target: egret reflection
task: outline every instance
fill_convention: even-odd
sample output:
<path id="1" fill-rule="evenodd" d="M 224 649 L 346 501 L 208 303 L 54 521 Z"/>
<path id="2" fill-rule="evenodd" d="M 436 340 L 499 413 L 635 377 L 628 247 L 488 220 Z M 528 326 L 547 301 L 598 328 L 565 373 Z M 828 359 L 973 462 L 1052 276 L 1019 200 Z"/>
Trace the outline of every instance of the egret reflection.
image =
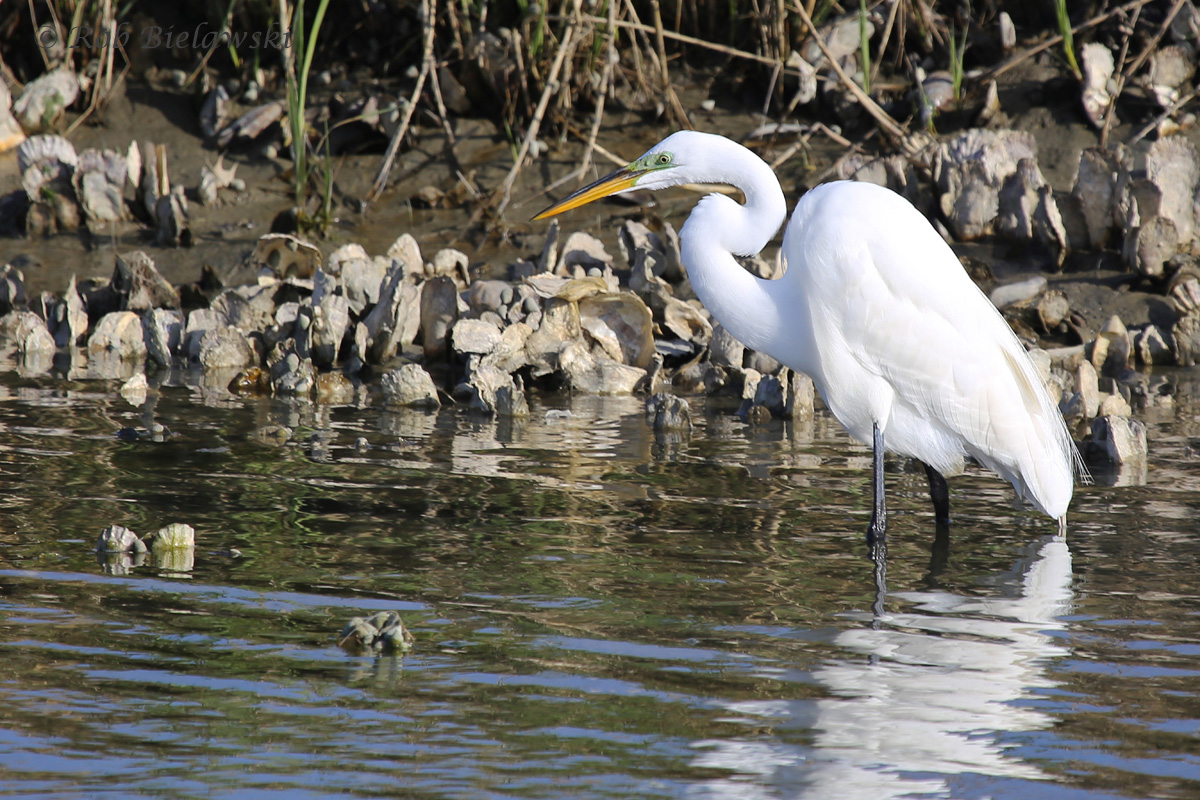
<path id="1" fill-rule="evenodd" d="M 813 679 L 827 690 L 828 696 L 819 700 L 729 702 L 727 708 L 753 723 L 812 730 L 811 746 L 786 744 L 778 740 L 711 740 L 700 742 L 694 765 L 756 776 L 753 784 L 725 778 L 696 787 L 698 796 L 829 798 L 872 800 L 951 792 L 957 776 L 975 775 L 1032 780 L 1049 779 L 1038 767 L 1012 754 L 1000 735 L 1049 727 L 1053 718 L 1023 701 L 1039 690 L 1055 686 L 1046 672 L 1046 663 L 1069 653 L 1054 632 L 1067 627 L 1059 619 L 1070 611 L 1073 599 L 1071 555 L 1065 540 L 1054 536 L 1032 549 L 1031 556 L 1020 559 L 1001 585 L 1011 587 L 1011 596 L 969 597 L 941 591 L 897 593 L 889 597 L 912 605 L 912 611 L 887 615 L 876 623 L 866 615 L 863 626 L 841 631 L 831 641 L 848 655 L 814 670 Z"/>

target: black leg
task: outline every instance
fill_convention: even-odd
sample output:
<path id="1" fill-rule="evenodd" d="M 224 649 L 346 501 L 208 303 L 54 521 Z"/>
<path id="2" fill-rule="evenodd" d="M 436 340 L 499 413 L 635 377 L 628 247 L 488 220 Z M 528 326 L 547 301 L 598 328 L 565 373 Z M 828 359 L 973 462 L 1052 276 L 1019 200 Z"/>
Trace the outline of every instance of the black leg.
<path id="1" fill-rule="evenodd" d="M 945 569 L 948 563 L 950 554 L 950 531 L 949 526 L 938 522 L 935 527 L 935 537 L 931 547 L 928 573 L 925 578 L 926 585 L 932 588 L 939 587 L 938 577 Z"/>
<path id="2" fill-rule="evenodd" d="M 936 524 L 940 526 L 946 526 L 950 525 L 948 486 L 946 480 L 937 470 L 922 462 L 925 470 L 928 481 L 930 496 L 934 507 Z"/>
<path id="3" fill-rule="evenodd" d="M 873 611 L 877 618 L 884 613 L 884 601 L 886 594 L 886 575 L 887 557 L 885 489 L 883 465 L 884 451 L 883 433 L 876 423 L 873 427 L 873 513 L 867 532 L 867 540 L 869 556 L 873 562 L 876 596 Z"/>
<path id="4" fill-rule="evenodd" d="M 883 433 L 876 423 L 873 430 L 873 511 L 867 534 L 868 545 L 873 548 L 877 546 L 886 547 L 886 517 L 884 471 L 883 467 L 884 451 Z"/>
<path id="5" fill-rule="evenodd" d="M 873 564 L 873 575 L 876 592 L 872 610 L 875 621 L 873 627 L 878 627 L 879 619 L 883 616 L 885 609 L 885 601 L 887 592 L 886 575 L 887 566 L 886 551 L 886 540 L 881 540 L 878 546 L 870 546 L 870 554 Z"/>

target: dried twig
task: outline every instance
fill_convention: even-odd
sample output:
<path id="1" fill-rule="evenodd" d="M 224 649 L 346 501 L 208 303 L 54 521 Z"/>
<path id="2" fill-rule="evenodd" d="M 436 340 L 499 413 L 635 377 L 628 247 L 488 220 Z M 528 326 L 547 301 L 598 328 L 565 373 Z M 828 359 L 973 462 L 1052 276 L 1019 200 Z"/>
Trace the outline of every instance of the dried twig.
<path id="1" fill-rule="evenodd" d="M 1128 27 L 1123 38 L 1115 70 L 1118 75 L 1115 81 L 1115 88 L 1111 95 L 1111 101 L 1108 105 L 1100 132 L 1100 147 L 1106 146 L 1112 123 L 1115 118 L 1116 101 L 1124 88 L 1125 76 L 1124 71 L 1128 50 L 1128 46 L 1140 15 L 1141 7 L 1134 10 L 1132 19 L 1128 22 Z"/>
<path id="2" fill-rule="evenodd" d="M 594 150 L 607 160 L 616 166 L 623 167 L 629 163 L 629 159 L 623 159 L 605 148 L 598 143 L 593 143 Z M 585 142 L 589 140 L 583 134 L 572 126 L 568 126 L 568 132 Z"/>
<path id="3" fill-rule="evenodd" d="M 886 21 L 880 45 L 878 49 L 879 57 L 874 60 L 871 71 L 869 84 L 876 87 L 878 74 L 883 62 L 883 55 L 889 43 L 899 9 L 902 4 L 901 0 L 897 0 L 891 4 L 891 8 Z"/>
<path id="4" fill-rule="evenodd" d="M 1063 36 L 1055 35 L 1048 39 L 1028 49 L 1014 55 L 999 65 L 983 72 L 977 79 L 980 85 L 1010 70 L 1032 57 L 1062 42 Z M 1071 29 L 1073 35 L 1096 26 L 1116 15 L 1140 8 L 1152 0 L 1132 0 L 1132 1 L 1094 17 Z"/>
<path id="5" fill-rule="evenodd" d="M 1116 99 L 1124 90 L 1125 84 L 1144 64 L 1150 57 L 1169 28 L 1172 22 L 1182 8 L 1185 0 L 1177 0 L 1163 20 L 1157 32 L 1146 45 L 1136 59 L 1126 69 L 1125 62 L 1129 40 L 1140 13 L 1140 6 L 1135 12 L 1130 27 L 1130 33 L 1123 41 L 1117 69 L 1118 74 L 1115 90 L 1112 94 L 1113 100 L 1107 111 L 1102 128 L 1100 142 L 1101 146 L 1106 146 L 1110 126 L 1115 115 Z"/>
<path id="6" fill-rule="evenodd" d="M 437 116 L 446 139 L 447 152 L 452 161 L 456 161 L 454 150 L 456 139 L 452 127 L 449 122 L 448 115 L 438 77 L 438 70 L 435 64 L 429 71 L 429 79 L 438 113 Z"/>
<path id="7" fill-rule="evenodd" d="M 1133 135 L 1126 143 L 1127 146 L 1132 146 L 1158 127 L 1160 124 L 1198 96 L 1197 90 L 1192 90 L 1177 100 L 1161 113 Z"/>
<path id="8" fill-rule="evenodd" d="M 574 172 L 578 176 L 585 175 L 591 164 L 592 153 L 596 146 L 596 139 L 601 124 L 609 87 L 612 77 L 612 69 L 617 57 L 615 49 L 615 24 L 616 4 L 611 2 L 608 5 L 608 33 L 604 56 L 605 63 L 600 82 L 600 93 L 593 116 L 592 125 L 584 155 L 579 168 Z"/>
<path id="9" fill-rule="evenodd" d="M 796 4 L 791 7 L 800 17 L 811 33 L 815 41 L 841 82 L 864 108 L 875 120 L 881 131 L 902 148 L 908 151 L 912 148 L 907 142 L 903 129 L 843 70 L 837 60 L 833 57 L 808 13 L 801 5 Z"/>
<path id="10" fill-rule="evenodd" d="M 659 0 L 651 0 L 651 4 L 656 38 L 656 47 L 660 63 L 662 88 L 666 101 L 667 108 L 676 125 L 688 129 L 692 128 L 690 121 L 674 89 L 671 84 L 665 47 L 665 38 Z"/>
<path id="11" fill-rule="evenodd" d="M 432 67 L 434 59 L 433 53 L 435 28 L 436 0 L 422 0 L 422 12 L 424 28 L 424 47 L 422 63 L 415 86 L 401 123 L 393 134 L 371 190 L 365 199 L 367 203 L 375 202 L 384 190 L 400 144 L 407 132 L 414 112 L 419 102 L 425 81 Z"/>
<path id="12" fill-rule="evenodd" d="M 664 29 L 663 38 L 682 43 L 707 49 L 733 57 L 771 65 L 778 64 L 778 59 L 760 55 L 702 39 Z M 624 28 L 645 34 L 657 33 L 654 27 L 638 22 L 620 19 L 615 22 L 616 27 Z M 606 23 L 605 18 L 591 15 L 582 15 L 580 20 L 595 24 Z"/>
<path id="13" fill-rule="evenodd" d="M 230 33 L 235 6 L 235 2 L 230 1 L 227 7 L 226 12 L 217 36 L 193 71 L 188 77 L 184 85 L 190 85 L 207 65 L 212 56 L 223 41 L 227 41 L 226 36 Z"/>
<path id="14" fill-rule="evenodd" d="M 567 23 L 564 38 L 556 54 L 546 79 L 544 88 L 512 167 L 497 193 L 501 195 L 501 200 L 496 209 L 496 216 L 501 216 L 511 199 L 511 190 L 523 165 L 531 144 L 536 137 L 551 97 L 559 89 L 558 77 L 568 53 L 572 51 L 576 34 L 580 0 L 575 0 L 576 17 Z"/>
<path id="15" fill-rule="evenodd" d="M 1150 57 L 1163 37 L 1169 29 L 1171 24 L 1187 0 L 1175 0 L 1174 4 L 1163 20 L 1157 32 L 1130 66 L 1122 75 L 1122 83 L 1139 70 Z"/>

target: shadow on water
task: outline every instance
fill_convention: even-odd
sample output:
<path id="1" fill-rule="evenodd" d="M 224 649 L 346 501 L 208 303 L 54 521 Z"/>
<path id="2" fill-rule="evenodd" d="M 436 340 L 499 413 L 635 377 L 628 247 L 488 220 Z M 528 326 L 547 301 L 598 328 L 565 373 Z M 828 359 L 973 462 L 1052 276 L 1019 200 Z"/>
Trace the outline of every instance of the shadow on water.
<path id="1" fill-rule="evenodd" d="M 0 373 L 0 794 L 117 796 L 955 798 L 1195 797 L 1199 791 L 1200 665 L 1195 408 L 1182 392 L 1173 416 L 1153 423 L 1148 485 L 1085 488 L 1075 500 L 1068 540 L 1051 537 L 1053 524 L 1012 505 L 1008 486 L 975 470 L 950 483 L 957 525 L 945 532 L 934 525 L 923 474 L 890 471 L 889 593 L 884 614 L 874 617 L 871 565 L 861 552 L 870 490 L 870 457 L 824 415 L 808 425 L 752 425 L 697 399 L 691 436 L 655 436 L 635 398 L 539 397 L 528 421 L 482 421 L 450 408 L 431 414 L 360 405 L 331 407 L 240 399 L 201 385 L 166 385 L 134 407 L 101 383 L 34 379 Z M 177 520 L 195 526 L 199 543 L 191 563 L 99 564 L 91 547 L 105 524 L 124 524 L 143 534 Z M 338 631 L 351 616 L 397 610 L 417 637 L 405 656 L 350 654 L 337 647 Z"/>

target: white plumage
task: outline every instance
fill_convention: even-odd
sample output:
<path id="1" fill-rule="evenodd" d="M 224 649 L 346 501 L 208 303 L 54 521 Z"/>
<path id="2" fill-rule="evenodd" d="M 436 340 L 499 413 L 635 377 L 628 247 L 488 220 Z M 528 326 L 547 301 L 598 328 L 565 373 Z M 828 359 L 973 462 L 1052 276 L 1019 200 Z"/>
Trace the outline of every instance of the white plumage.
<path id="1" fill-rule="evenodd" d="M 695 182 L 732 184 L 746 195 L 745 205 L 717 193 L 701 199 L 681 230 L 682 258 L 697 295 L 718 321 L 740 341 L 811 377 L 834 416 L 859 441 L 876 444 L 877 477 L 882 476 L 880 442 L 890 451 L 921 460 L 942 475 L 958 474 L 968 456 L 991 468 L 1044 513 L 1062 522 L 1072 497 L 1075 471 L 1083 469 L 1068 431 L 1026 351 L 997 310 L 968 277 L 953 252 L 916 208 L 894 192 L 871 184 L 842 181 L 821 185 L 801 197 L 782 240 L 786 271 L 780 279 L 763 281 L 740 267 L 733 255 L 756 255 L 775 234 L 787 214 L 783 193 L 771 169 L 748 149 L 717 135 L 686 131 L 673 134 L 637 160 L 538 215 L 549 216 L 609 194 Z M 881 485 L 875 497 L 881 535 L 884 517 Z"/>

